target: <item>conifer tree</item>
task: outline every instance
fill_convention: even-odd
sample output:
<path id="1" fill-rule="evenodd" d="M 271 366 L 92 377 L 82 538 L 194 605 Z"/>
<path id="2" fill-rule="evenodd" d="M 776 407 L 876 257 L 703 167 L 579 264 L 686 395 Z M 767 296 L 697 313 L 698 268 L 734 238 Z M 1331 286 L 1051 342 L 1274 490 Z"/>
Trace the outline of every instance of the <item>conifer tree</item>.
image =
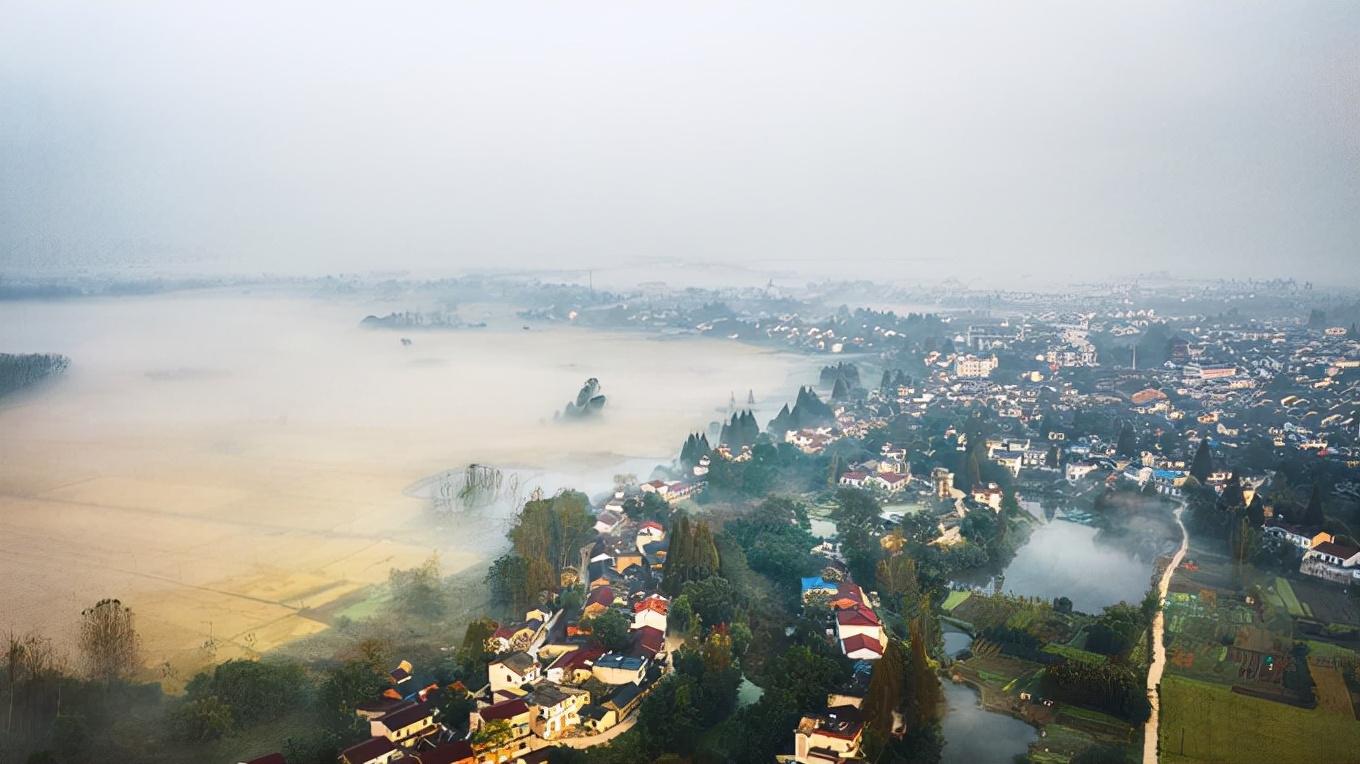
<path id="1" fill-rule="evenodd" d="M 1303 522 L 1303 526 L 1311 528 L 1318 528 L 1322 526 L 1325 521 L 1325 516 L 1323 510 L 1323 501 L 1321 487 L 1318 483 L 1314 483 L 1308 504 L 1304 513 Z"/>
<path id="2" fill-rule="evenodd" d="M 902 703 L 905 656 L 900 641 L 890 637 L 882 658 L 873 664 L 869 687 L 861 708 L 866 722 L 872 728 L 881 734 L 891 734 L 893 729 L 894 713 Z"/>
<path id="3" fill-rule="evenodd" d="M 1196 479 L 1200 484 L 1205 484 L 1213 470 L 1212 459 L 1207 436 L 1201 442 L 1193 458 L 1190 471 L 1190 475 Z"/>
<path id="4" fill-rule="evenodd" d="M 1135 434 L 1131 425 L 1126 421 L 1122 427 L 1118 437 L 1116 450 L 1118 454 L 1129 457 L 1133 457 L 1137 455 L 1137 447 Z"/>

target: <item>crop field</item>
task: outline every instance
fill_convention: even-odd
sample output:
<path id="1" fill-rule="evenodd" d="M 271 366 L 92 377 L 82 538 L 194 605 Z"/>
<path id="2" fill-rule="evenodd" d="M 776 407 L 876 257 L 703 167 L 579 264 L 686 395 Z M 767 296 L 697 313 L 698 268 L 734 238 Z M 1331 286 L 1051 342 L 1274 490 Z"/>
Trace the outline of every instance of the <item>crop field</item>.
<path id="1" fill-rule="evenodd" d="M 1360 726 L 1351 714 L 1341 714 L 1333 703 L 1309 710 L 1232 693 L 1227 687 L 1167 674 L 1162 683 L 1161 726 L 1161 761 L 1167 764 L 1254 764 L 1258 762 L 1289 764 L 1354 761 L 1360 746 Z"/>

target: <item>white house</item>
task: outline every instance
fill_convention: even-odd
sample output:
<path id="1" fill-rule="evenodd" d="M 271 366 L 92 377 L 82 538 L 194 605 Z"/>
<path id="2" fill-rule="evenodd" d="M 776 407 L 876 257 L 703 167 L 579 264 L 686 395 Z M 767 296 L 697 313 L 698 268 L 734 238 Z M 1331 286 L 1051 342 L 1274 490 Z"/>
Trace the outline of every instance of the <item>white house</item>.
<path id="1" fill-rule="evenodd" d="M 516 688 L 536 682 L 541 678 L 538 662 L 525 652 L 515 651 L 500 657 L 488 665 L 488 673 L 491 689 L 493 693 Z"/>
<path id="2" fill-rule="evenodd" d="M 654 593 L 634 604 L 633 622 L 631 628 L 638 629 L 649 627 L 660 630 L 664 634 L 667 628 L 668 601 L 665 597 Z"/>

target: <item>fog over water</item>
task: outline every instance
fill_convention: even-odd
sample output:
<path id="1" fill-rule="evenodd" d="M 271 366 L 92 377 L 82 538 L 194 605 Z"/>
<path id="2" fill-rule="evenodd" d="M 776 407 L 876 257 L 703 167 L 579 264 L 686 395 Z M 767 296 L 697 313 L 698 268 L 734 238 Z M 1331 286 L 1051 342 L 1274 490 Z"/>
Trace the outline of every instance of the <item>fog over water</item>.
<path id="1" fill-rule="evenodd" d="M 37 390 L 0 402 L 0 556 L 8 579 L 0 594 L 6 626 L 63 635 L 81 608 L 112 593 L 135 605 L 150 655 L 173 654 L 201 643 L 211 627 L 218 640 L 252 635 L 259 650 L 320 629 L 296 610 L 320 606 L 386 578 L 391 567 L 410 567 L 437 548 L 448 573 L 482 563 L 504 545 L 503 509 L 442 518 L 407 493 L 425 477 L 475 462 L 517 472 L 525 495 L 534 487 L 605 490 L 616 471 L 646 469 L 674 458 L 687 433 L 717 419 L 734 389 L 754 392 L 777 406 L 813 375 L 811 361 L 721 340 L 667 340 L 564 328 L 523 330 L 507 309 L 492 307 L 487 329 L 414 333 L 408 348 L 396 332 L 358 329 L 358 322 L 372 306 L 270 295 L 185 293 L 150 298 L 0 303 L 5 350 L 59 352 L 73 358 L 69 373 Z M 552 417 L 591 375 L 600 379 L 609 402 L 599 422 L 559 424 Z"/>
<path id="2" fill-rule="evenodd" d="M 1005 571 L 1002 591 L 1049 600 L 1062 596 L 1070 598 L 1076 611 L 1098 614 L 1107 606 L 1123 601 L 1138 605 L 1151 584 L 1151 561 L 1137 557 L 1132 550 L 1094 540 L 1098 529 L 1073 522 L 1057 519 L 1034 528 L 1027 543 L 1018 550 L 1014 559 Z"/>

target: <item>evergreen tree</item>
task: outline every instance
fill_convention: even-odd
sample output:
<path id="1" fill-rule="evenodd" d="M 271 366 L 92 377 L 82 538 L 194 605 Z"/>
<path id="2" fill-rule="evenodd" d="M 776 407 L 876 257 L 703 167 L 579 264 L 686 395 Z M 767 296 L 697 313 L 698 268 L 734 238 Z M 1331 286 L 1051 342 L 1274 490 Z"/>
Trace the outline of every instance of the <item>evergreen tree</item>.
<path id="1" fill-rule="evenodd" d="M 1252 527 L 1258 529 L 1262 528 L 1265 522 L 1264 505 L 1259 492 L 1257 492 L 1247 507 L 1247 516 Z"/>
<path id="2" fill-rule="evenodd" d="M 1201 442 L 1193 458 L 1190 471 L 1190 475 L 1196 479 L 1200 484 L 1204 484 L 1213 470 L 1212 459 L 1207 436 Z"/>
<path id="3" fill-rule="evenodd" d="M 708 523 L 691 521 L 687 514 L 682 514 L 676 519 L 669 551 L 663 569 L 662 590 L 670 596 L 677 596 L 687 582 L 702 580 L 718 572 L 720 565 L 720 558 Z"/>
<path id="4" fill-rule="evenodd" d="M 1132 426 L 1126 421 L 1122 427 L 1118 437 L 1116 450 L 1118 454 L 1129 457 L 1133 457 L 1137 456 L 1137 450 L 1136 437 Z"/>
<path id="5" fill-rule="evenodd" d="M 1239 476 L 1234 472 L 1225 486 L 1222 494 L 1220 498 L 1220 504 L 1226 509 L 1230 511 L 1235 511 L 1245 509 L 1245 496 Z"/>
<path id="6" fill-rule="evenodd" d="M 1318 483 L 1314 483 L 1308 504 L 1305 510 L 1302 524 L 1306 527 L 1313 529 L 1320 528 L 1325 521 L 1323 509 L 1323 501 L 1321 487 Z"/>
<path id="7" fill-rule="evenodd" d="M 906 658 L 900 642 L 894 638 L 890 638 L 883 656 L 873 666 L 868 690 L 861 707 L 866 724 L 881 734 L 891 734 L 894 726 L 894 713 L 902 703 L 904 671 Z"/>
<path id="8" fill-rule="evenodd" d="M 970 491 L 972 487 L 981 483 L 980 468 L 979 462 L 976 453 L 970 453 L 967 462 L 967 477 L 969 481 L 969 485 L 963 490 Z"/>
<path id="9" fill-rule="evenodd" d="M 932 617 L 924 607 L 921 614 L 909 623 L 909 634 L 911 647 L 910 672 L 911 695 L 907 698 L 906 721 L 909 729 L 932 723 L 938 719 L 943 701 L 943 689 L 927 655 L 926 632 L 921 620 Z"/>

